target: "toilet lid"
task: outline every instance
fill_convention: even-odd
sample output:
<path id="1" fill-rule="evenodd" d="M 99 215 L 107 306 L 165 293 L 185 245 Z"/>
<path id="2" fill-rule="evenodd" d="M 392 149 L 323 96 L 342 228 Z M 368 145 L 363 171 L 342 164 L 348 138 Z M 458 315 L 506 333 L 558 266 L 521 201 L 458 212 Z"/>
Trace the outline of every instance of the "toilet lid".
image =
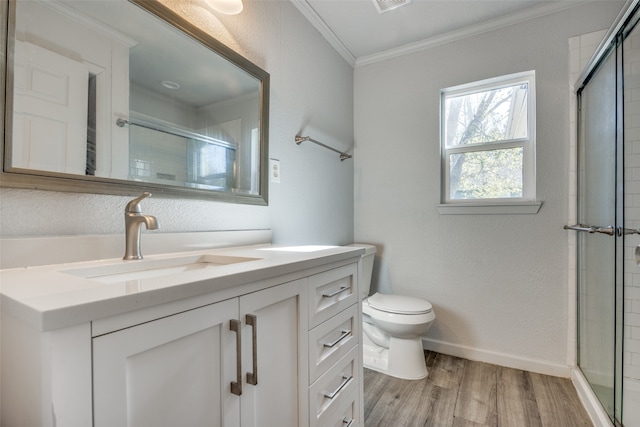
<path id="1" fill-rule="evenodd" d="M 407 296 L 375 293 L 367 299 L 370 306 L 378 310 L 379 310 L 391 313 L 404 314 L 422 314 L 430 312 L 432 310 L 432 306 L 429 302 L 419 298 Z"/>

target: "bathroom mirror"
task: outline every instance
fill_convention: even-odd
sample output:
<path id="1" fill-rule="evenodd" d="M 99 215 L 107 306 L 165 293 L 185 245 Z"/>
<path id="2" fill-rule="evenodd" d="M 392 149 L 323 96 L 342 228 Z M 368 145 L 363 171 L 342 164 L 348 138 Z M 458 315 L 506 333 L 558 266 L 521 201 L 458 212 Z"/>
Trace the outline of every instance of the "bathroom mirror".
<path id="1" fill-rule="evenodd" d="M 269 74 L 191 24 L 157 1 L 141 0 L 48 0 L 12 1 L 2 13 L 6 44 L 5 67 L 6 91 L 2 186 L 11 187 L 108 194 L 136 194 L 146 190 L 158 195 L 218 200 L 254 204 L 267 204 Z M 212 13 L 203 6 L 202 13 Z"/>

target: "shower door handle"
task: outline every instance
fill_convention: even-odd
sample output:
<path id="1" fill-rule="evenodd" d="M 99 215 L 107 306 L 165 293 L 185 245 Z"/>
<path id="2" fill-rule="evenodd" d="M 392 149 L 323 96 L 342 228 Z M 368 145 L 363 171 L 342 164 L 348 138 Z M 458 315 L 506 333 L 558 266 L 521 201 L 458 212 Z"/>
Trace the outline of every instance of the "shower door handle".
<path id="1" fill-rule="evenodd" d="M 602 233 L 610 235 L 614 235 L 614 234 L 618 236 L 634 234 L 640 234 L 640 229 L 633 229 L 621 227 L 613 227 L 611 226 L 605 227 L 587 226 L 578 224 L 573 226 L 565 225 L 563 228 L 566 230 L 571 230 L 592 233 Z"/>
<path id="2" fill-rule="evenodd" d="M 563 228 L 566 230 L 570 230 L 582 232 L 587 232 L 592 234 L 595 233 L 601 233 L 609 235 L 615 235 L 620 232 L 616 228 L 612 226 L 602 227 L 592 226 L 588 226 L 580 224 L 570 226 L 566 224 Z"/>

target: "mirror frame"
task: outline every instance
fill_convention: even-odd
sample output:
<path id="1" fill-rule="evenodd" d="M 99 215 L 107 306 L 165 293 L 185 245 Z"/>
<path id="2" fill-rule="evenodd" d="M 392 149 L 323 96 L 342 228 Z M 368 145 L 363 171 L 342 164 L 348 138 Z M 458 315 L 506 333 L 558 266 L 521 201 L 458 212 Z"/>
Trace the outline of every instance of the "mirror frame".
<path id="1" fill-rule="evenodd" d="M 129 196 L 138 195 L 145 191 L 153 193 L 155 197 L 195 199 L 257 205 L 268 205 L 268 160 L 270 75 L 265 71 L 156 0 L 127 0 L 134 6 L 139 7 L 150 13 L 237 66 L 260 81 L 260 176 L 259 195 L 213 190 L 199 189 L 97 177 L 76 176 L 52 172 L 36 171 L 32 173 L 5 171 L 5 158 L 12 136 L 11 119 L 13 100 L 13 48 L 15 37 L 15 2 L 20 0 L 0 1 L 0 77 L 3 84 L 0 84 L 0 97 L 5 100 L 0 107 L 0 126 L 5 128 L 0 153 L 0 188 L 9 188 Z"/>

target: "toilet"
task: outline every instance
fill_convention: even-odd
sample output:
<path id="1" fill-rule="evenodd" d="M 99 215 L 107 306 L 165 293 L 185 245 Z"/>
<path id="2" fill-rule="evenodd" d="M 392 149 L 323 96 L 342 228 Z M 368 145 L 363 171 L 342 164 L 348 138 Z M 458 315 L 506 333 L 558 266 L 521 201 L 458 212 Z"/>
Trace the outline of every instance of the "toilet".
<path id="1" fill-rule="evenodd" d="M 422 337 L 429 329 L 435 318 L 435 314 L 431 304 L 427 301 L 416 297 L 375 293 L 369 296 L 373 266 L 376 250 L 375 245 L 355 244 L 351 246 L 364 248 L 365 252 L 362 256 L 362 278 L 361 287 L 363 319 L 363 359 L 364 367 L 398 378 L 415 380 L 425 378 L 428 374 L 426 366 L 422 343 Z"/>

